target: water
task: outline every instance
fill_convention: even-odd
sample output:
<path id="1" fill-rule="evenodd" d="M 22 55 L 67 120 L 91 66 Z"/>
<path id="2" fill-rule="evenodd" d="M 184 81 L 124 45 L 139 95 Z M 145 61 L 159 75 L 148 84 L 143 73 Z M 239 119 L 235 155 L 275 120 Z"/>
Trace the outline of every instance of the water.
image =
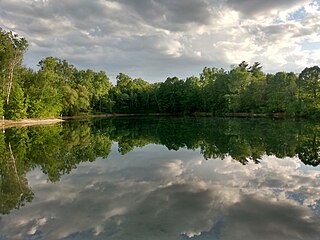
<path id="1" fill-rule="evenodd" d="M 187 239 L 291 239 L 320 239 L 320 127 L 318 123 L 263 119 L 174 118 L 122 118 L 67 122 L 62 125 L 9 129 L 0 138 L 0 239 Z"/>

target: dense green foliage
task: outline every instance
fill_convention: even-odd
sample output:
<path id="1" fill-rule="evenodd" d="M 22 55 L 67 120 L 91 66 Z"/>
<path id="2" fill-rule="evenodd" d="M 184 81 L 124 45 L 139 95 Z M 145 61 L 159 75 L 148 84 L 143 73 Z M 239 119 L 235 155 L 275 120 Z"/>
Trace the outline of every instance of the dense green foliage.
<path id="1" fill-rule="evenodd" d="M 316 166 L 320 164 L 320 142 L 317 136 L 320 134 L 320 125 L 313 122 L 285 120 L 260 119 L 218 118 L 176 117 L 167 117 L 157 118 L 153 117 L 143 118 L 130 118 L 120 118 L 99 120 L 95 121 L 94 127 L 99 128 L 102 132 L 109 128 L 108 133 L 113 141 L 118 142 L 119 152 L 125 154 L 137 147 L 141 147 L 151 143 L 161 144 L 172 150 L 178 150 L 181 148 L 185 148 L 193 150 L 200 149 L 205 159 L 214 158 L 219 158 L 223 159 L 229 156 L 245 165 L 251 160 L 258 163 L 263 154 L 274 155 L 280 158 L 298 156 L 304 164 L 309 165 Z"/>
<path id="2" fill-rule="evenodd" d="M 51 57 L 47 57 L 39 62 L 39 71 L 33 71 L 22 66 L 22 57 L 28 45 L 26 40 L 15 34 L 0 29 L 0 83 L 2 87 L 0 91 L 0 113 L 9 119 L 54 117 L 62 115 L 72 115 L 96 113 L 163 113 L 190 114 L 198 112 L 205 112 L 220 115 L 227 113 L 249 113 L 280 114 L 288 116 L 294 116 L 315 117 L 320 116 L 320 68 L 316 66 L 305 68 L 300 74 L 281 72 L 274 74 L 263 73 L 261 64 L 256 62 L 251 66 L 244 61 L 238 65 L 234 66 L 228 71 L 221 69 L 205 67 L 199 77 L 191 76 L 184 80 L 176 77 L 169 77 L 162 83 L 150 83 L 140 78 L 134 79 L 123 73 L 118 74 L 116 83 L 113 87 L 104 71 L 96 72 L 89 70 L 78 70 L 66 61 Z"/>
<path id="3" fill-rule="evenodd" d="M 118 142 L 118 150 L 121 154 L 125 154 L 137 147 L 142 147 L 150 143 L 161 144 L 172 150 L 183 148 L 194 150 L 200 149 L 201 153 L 205 159 L 215 158 L 222 159 L 230 156 L 244 165 L 251 161 L 258 163 L 263 155 L 274 155 L 280 158 L 297 156 L 304 164 L 315 166 L 320 165 L 320 124 L 305 121 L 299 122 L 284 120 L 261 119 L 217 118 L 173 117 L 148 117 L 146 118 L 119 118 L 97 119 L 93 122 L 81 121 L 66 122 L 61 125 L 7 129 L 5 134 L 0 133 L 0 214 L 8 214 L 11 209 L 20 207 L 33 199 L 33 194 L 27 182 L 26 174 L 30 171 L 37 168 L 47 175 L 49 181 L 59 181 L 62 175 L 67 174 L 82 162 L 95 161 L 97 157 L 107 158 L 111 150 L 112 142 Z"/>

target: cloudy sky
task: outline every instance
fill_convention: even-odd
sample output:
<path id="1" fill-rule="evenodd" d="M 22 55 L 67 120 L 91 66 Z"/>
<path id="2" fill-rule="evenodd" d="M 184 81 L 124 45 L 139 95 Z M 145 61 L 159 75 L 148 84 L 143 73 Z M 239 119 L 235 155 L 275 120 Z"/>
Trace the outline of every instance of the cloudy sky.
<path id="1" fill-rule="evenodd" d="M 113 80 L 120 71 L 134 77 L 141 77 L 150 82 L 165 80 L 169 76 L 177 76 L 183 78 L 200 73 L 204 66 L 229 68 L 231 64 L 237 64 L 244 60 L 252 63 L 256 61 L 261 62 L 266 72 L 287 71 L 299 72 L 307 66 L 320 65 L 320 0 L 155 0 L 27 0 L 0 0 L 0 27 L 6 30 L 11 30 L 28 39 L 30 46 L 25 58 L 25 65 L 36 69 L 38 61 L 47 56 L 54 56 L 68 61 L 80 69 L 104 70 Z"/>

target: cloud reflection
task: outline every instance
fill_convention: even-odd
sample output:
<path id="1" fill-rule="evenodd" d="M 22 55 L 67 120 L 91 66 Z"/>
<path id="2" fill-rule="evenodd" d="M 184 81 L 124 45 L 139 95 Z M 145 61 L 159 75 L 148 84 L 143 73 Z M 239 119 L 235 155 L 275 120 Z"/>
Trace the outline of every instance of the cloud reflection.
<path id="1" fill-rule="evenodd" d="M 136 149 L 124 156 L 117 153 L 114 145 L 108 159 L 99 159 L 92 163 L 83 163 L 69 175 L 63 176 L 60 182 L 52 184 L 45 181 L 46 177 L 38 169 L 27 176 L 35 195 L 34 201 L 18 211 L 14 211 L 0 220 L 0 232 L 9 239 L 158 239 L 291 239 L 320 239 L 320 220 L 317 212 L 319 208 L 320 192 L 319 168 L 302 169 L 298 159 L 291 158 L 279 159 L 273 156 L 263 156 L 260 165 L 252 163 L 244 166 L 228 157 L 225 161 L 214 159 L 204 161 L 199 151 L 191 151 L 184 149 L 177 151 L 169 151 L 164 146 L 148 145 L 143 148 Z"/>

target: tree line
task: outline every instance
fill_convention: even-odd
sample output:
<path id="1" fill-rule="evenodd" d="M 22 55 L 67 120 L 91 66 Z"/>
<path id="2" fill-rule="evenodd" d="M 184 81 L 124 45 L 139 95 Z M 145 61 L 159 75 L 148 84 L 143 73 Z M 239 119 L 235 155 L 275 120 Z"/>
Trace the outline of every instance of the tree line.
<path id="1" fill-rule="evenodd" d="M 192 114 L 198 112 L 203 112 L 221 115 L 228 113 L 261 113 L 266 114 L 279 113 L 289 116 L 315 117 L 320 116 L 320 70 L 318 66 L 308 67 L 298 74 L 291 72 L 278 72 L 274 74 L 264 73 L 260 63 L 256 62 L 251 65 L 244 61 L 237 65 L 232 66 L 230 70 L 206 67 L 198 76 L 192 76 L 182 80 L 177 77 L 168 77 L 164 82 L 150 83 L 140 78 L 134 79 L 123 73 L 118 74 L 115 85 L 112 84 L 104 71 L 79 70 L 65 60 L 49 57 L 42 59 L 39 63 L 39 70 L 35 71 L 22 66 L 23 56 L 28 46 L 27 40 L 13 33 L 0 29 L 0 83 L 2 87 L 0 91 L 0 114 L 9 119 L 38 118 L 54 117 L 62 115 L 72 115 L 96 113 L 161 113 Z"/>

